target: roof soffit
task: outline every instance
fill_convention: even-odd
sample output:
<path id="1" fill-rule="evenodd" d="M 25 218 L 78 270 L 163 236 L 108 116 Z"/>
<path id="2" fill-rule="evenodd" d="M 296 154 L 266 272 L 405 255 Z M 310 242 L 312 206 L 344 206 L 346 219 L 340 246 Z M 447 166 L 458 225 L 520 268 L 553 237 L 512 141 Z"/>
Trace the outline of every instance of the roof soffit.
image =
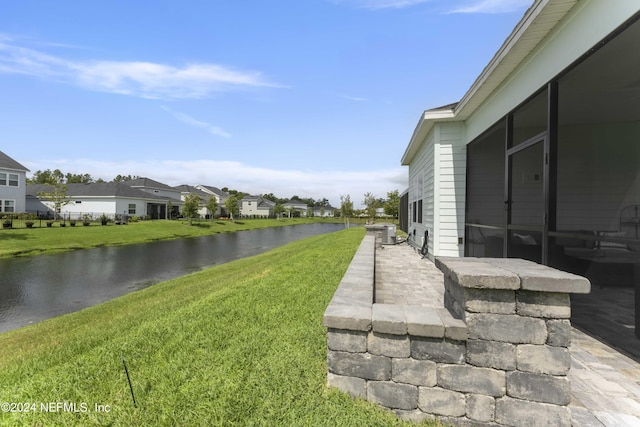
<path id="1" fill-rule="evenodd" d="M 454 112 L 452 108 L 444 108 L 440 109 L 428 110 L 423 112 L 413 133 L 409 144 L 402 157 L 401 164 L 404 165 L 408 165 L 416 154 L 420 146 L 431 130 L 436 122 L 452 121 L 456 119 Z M 452 104 L 454 107 L 456 104 Z"/>
<path id="2" fill-rule="evenodd" d="M 511 74 L 540 44 L 557 25 L 578 2 L 578 0 L 537 0 L 525 14 L 523 18 L 516 26 L 512 32 L 461 100 L 455 111 L 456 117 L 461 120 L 468 118 Z"/>
<path id="3" fill-rule="evenodd" d="M 421 144 L 433 127 L 436 122 L 449 121 L 464 121 L 484 102 L 539 45 L 576 4 L 580 0 L 536 0 L 523 17 L 485 68 L 462 98 L 459 103 L 453 104 L 451 110 L 427 110 L 422 114 L 401 161 L 401 165 L 408 165 L 415 155 Z"/>

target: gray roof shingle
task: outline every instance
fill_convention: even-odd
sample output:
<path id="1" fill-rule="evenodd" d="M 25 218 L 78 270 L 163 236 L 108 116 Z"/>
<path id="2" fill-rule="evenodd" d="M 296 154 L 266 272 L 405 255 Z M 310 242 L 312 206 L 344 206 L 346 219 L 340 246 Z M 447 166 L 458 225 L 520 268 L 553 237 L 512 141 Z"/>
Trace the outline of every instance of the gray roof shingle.
<path id="1" fill-rule="evenodd" d="M 125 184 L 132 187 L 143 187 L 159 189 L 170 190 L 175 190 L 175 188 L 163 183 L 161 183 L 152 179 L 144 177 L 140 177 L 142 178 L 138 178 L 131 180 L 122 182 Z"/>
<path id="2" fill-rule="evenodd" d="M 4 153 L 4 152 L 0 151 L 0 168 L 17 170 L 18 171 L 24 171 L 26 172 L 30 170 L 25 167 Z"/>
<path id="3" fill-rule="evenodd" d="M 67 188 L 67 195 L 73 197 L 120 197 L 144 199 L 163 200 L 167 200 L 167 197 L 161 197 L 148 193 L 118 182 L 109 182 L 105 183 L 77 184 L 66 184 Z M 27 187 L 27 196 L 37 197 L 38 193 L 43 192 L 52 192 L 53 186 L 46 184 L 29 184 Z"/>

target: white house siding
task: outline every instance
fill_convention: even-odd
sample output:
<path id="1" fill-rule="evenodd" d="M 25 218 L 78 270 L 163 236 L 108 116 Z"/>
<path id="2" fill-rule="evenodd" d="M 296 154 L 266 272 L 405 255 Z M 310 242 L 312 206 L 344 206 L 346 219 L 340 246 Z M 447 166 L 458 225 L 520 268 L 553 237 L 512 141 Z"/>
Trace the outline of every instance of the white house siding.
<path id="1" fill-rule="evenodd" d="M 438 256 L 464 256 L 464 245 L 459 242 L 459 238 L 464 237 L 466 148 L 464 141 L 464 124 L 455 122 L 453 123 L 443 123 L 435 126 L 438 142 L 434 146 L 434 223 L 433 255 Z"/>
<path id="2" fill-rule="evenodd" d="M 285 209 L 290 209 L 292 213 L 297 211 L 298 213 L 299 211 L 300 216 L 304 217 L 308 216 L 308 212 L 309 208 L 306 204 L 288 203 L 286 203 L 283 205 Z"/>
<path id="3" fill-rule="evenodd" d="M 421 247 L 423 243 L 422 240 L 425 230 L 429 230 L 429 253 L 433 253 L 433 238 L 434 214 L 434 133 L 433 129 L 427 136 L 420 146 L 419 150 L 415 155 L 409 167 L 409 219 L 408 224 L 409 232 L 413 237 L 415 229 L 415 243 Z M 423 201 L 422 221 L 413 221 L 414 215 L 414 203 L 419 200 Z"/>
<path id="4" fill-rule="evenodd" d="M 436 124 L 424 140 L 409 167 L 409 233 L 415 230 L 416 244 L 421 245 L 425 230 L 429 230 L 429 253 L 435 256 L 463 256 L 465 246 L 458 241 L 464 235 L 466 147 L 464 143 L 464 124 L 456 122 Z M 423 199 L 423 214 L 422 223 L 413 221 L 413 202 Z"/>
<path id="5" fill-rule="evenodd" d="M 140 216 L 146 215 L 146 201 L 137 199 L 133 199 L 86 197 L 75 198 L 70 204 L 66 205 L 61 208 L 61 213 L 69 213 L 75 218 L 80 217 L 84 214 L 100 215 L 104 213 L 109 216 L 119 214 L 129 213 L 129 204 L 136 204 L 136 211 L 135 215 Z M 44 203 L 52 208 L 52 203 L 44 201 Z"/>
<path id="6" fill-rule="evenodd" d="M 176 190 L 162 189 L 153 188 L 149 187 L 133 186 L 132 188 L 151 194 L 155 196 L 170 199 L 174 199 L 178 204 L 182 200 L 182 196 L 181 192 Z"/>
<path id="7" fill-rule="evenodd" d="M 147 201 L 138 200 L 134 199 L 117 199 L 116 206 L 116 214 L 125 214 L 129 215 L 129 204 L 135 204 L 135 215 L 140 217 L 146 215 L 147 213 L 146 211 Z M 158 201 L 154 201 L 154 203 L 158 203 Z"/>
<path id="8" fill-rule="evenodd" d="M 512 74 L 502 86 L 495 91 L 482 107 L 477 109 L 466 121 L 466 142 L 469 143 L 553 78 L 618 27 L 631 16 L 640 10 L 640 1 L 591 0 L 578 2 L 561 25 L 555 28 L 549 35 Z"/>
<path id="9" fill-rule="evenodd" d="M 18 175 L 18 186 L 0 185 L 0 204 L 4 201 L 7 200 L 13 201 L 14 208 L 12 212 L 18 213 L 26 211 L 26 172 L 8 169 L 0 169 L 0 172 L 7 174 L 7 183 L 8 185 L 9 174 Z M 0 205 L 0 211 L 4 212 L 3 207 Z"/>
<path id="10" fill-rule="evenodd" d="M 259 202 L 258 200 L 253 200 L 249 201 L 243 201 L 241 208 L 241 215 L 246 216 L 256 216 L 269 217 L 271 212 L 270 213 L 270 209 L 266 208 L 262 209 L 258 208 Z"/>

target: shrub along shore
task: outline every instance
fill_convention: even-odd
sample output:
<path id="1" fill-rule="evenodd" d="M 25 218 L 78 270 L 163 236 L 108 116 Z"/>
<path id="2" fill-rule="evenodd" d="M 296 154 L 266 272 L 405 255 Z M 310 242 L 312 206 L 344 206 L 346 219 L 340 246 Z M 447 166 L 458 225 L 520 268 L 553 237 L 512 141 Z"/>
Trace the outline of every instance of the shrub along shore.
<path id="1" fill-rule="evenodd" d="M 301 218 L 285 219 L 256 219 L 232 221 L 226 220 L 219 220 L 195 222 L 190 226 L 187 221 L 165 220 L 160 220 L 133 222 L 126 225 L 117 225 L 110 223 L 105 226 L 94 223 L 87 227 L 83 226 L 22 229 L 0 229 L 0 258 L 35 255 L 106 246 L 122 245 L 180 238 L 185 238 L 227 232 L 319 222 L 343 222 L 339 219 Z"/>
<path id="2" fill-rule="evenodd" d="M 326 332 L 322 324 L 323 313 L 363 236 L 364 229 L 356 228 L 300 240 L 260 255 L 232 262 L 159 284 L 90 308 L 0 335 L 0 400 L 13 403 L 23 412 L 0 412 L 0 425 L 353 425 L 408 425 L 396 419 L 394 415 L 369 403 L 326 388 Z M 137 406 L 133 402 L 121 355 L 125 358 Z"/>

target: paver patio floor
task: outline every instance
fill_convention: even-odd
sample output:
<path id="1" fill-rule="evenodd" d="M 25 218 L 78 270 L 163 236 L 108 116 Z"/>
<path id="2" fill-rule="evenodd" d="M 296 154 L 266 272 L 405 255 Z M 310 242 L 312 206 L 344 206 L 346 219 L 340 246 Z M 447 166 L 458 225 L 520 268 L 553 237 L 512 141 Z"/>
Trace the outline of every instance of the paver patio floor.
<path id="1" fill-rule="evenodd" d="M 572 401 L 570 405 L 574 426 L 596 427 L 613 427 L 640 426 L 640 364 L 610 347 L 579 330 L 573 328 L 571 345 L 572 367 L 569 375 L 572 387 Z M 424 259 L 411 247 L 404 243 L 392 246 L 384 246 L 376 251 L 376 290 L 375 301 L 380 303 L 420 305 L 431 307 L 443 307 L 443 275 L 430 260 Z"/>

